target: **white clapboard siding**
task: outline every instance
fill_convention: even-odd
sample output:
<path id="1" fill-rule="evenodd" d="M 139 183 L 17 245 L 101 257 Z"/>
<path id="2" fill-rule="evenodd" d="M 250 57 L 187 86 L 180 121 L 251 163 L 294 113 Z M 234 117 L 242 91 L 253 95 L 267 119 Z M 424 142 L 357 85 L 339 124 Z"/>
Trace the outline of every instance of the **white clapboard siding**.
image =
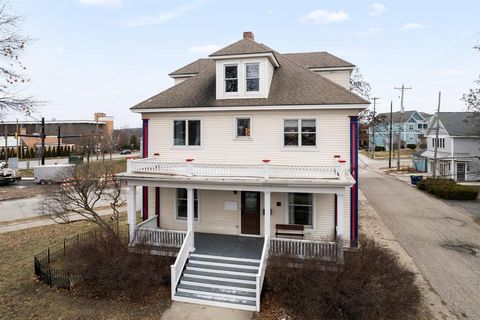
<path id="1" fill-rule="evenodd" d="M 350 70 L 338 70 L 334 71 L 314 71 L 317 73 L 334 82 L 350 90 Z"/>

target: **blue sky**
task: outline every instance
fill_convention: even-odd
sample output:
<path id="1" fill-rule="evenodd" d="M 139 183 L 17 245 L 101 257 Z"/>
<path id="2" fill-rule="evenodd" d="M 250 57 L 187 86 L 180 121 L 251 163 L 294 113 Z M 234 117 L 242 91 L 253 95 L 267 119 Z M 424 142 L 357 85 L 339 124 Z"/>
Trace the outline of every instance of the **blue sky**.
<path id="1" fill-rule="evenodd" d="M 256 40 L 282 52 L 328 51 L 359 66 L 365 78 L 371 83 L 373 95 L 380 98 L 379 111 L 387 111 L 392 99 L 395 109 L 399 109 L 399 92 L 392 88 L 403 83 L 414 88 L 406 93 L 405 106 L 432 113 L 436 108 L 438 91 L 442 90 L 442 110 L 465 110 L 461 96 L 473 83 L 480 73 L 480 54 L 471 48 L 480 42 L 480 1 L 436 1 L 432 0 L 404 1 L 246 1 L 195 0 L 191 1 L 153 0 L 17 0 L 10 3 L 11 12 L 24 16 L 22 31 L 35 40 L 28 48 L 23 60 L 31 81 L 22 91 L 46 102 L 36 116 L 60 119 L 92 119 L 94 111 L 103 111 L 116 117 L 116 126 L 140 127 L 140 116 L 130 112 L 129 107 L 171 86 L 173 82 L 168 73 L 223 46 L 240 39 L 243 31 L 253 30 Z M 9 120 L 18 116 L 10 115 Z"/>

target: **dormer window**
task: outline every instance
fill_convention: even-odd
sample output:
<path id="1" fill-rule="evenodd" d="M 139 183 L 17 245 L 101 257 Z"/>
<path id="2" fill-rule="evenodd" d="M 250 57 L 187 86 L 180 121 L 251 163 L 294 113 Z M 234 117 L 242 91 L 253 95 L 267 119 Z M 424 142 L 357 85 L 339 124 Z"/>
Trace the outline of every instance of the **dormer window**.
<path id="1" fill-rule="evenodd" d="M 246 69 L 246 73 L 245 71 L 246 77 L 246 90 L 250 92 L 254 91 L 259 91 L 260 82 L 259 75 L 259 63 L 247 63 L 246 65 L 245 63 Z"/>
<path id="2" fill-rule="evenodd" d="M 228 92 L 238 92 L 238 66 L 236 65 L 226 65 L 225 68 L 225 91 Z"/>

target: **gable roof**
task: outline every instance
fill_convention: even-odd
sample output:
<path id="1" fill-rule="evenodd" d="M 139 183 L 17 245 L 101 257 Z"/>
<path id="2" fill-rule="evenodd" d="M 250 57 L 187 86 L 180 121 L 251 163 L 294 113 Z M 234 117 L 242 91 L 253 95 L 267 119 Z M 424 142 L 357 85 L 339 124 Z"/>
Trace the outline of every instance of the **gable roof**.
<path id="1" fill-rule="evenodd" d="M 307 68 L 315 69 L 318 68 L 334 68 L 343 67 L 350 68 L 355 66 L 352 64 L 325 51 L 323 52 L 288 53 L 283 55 L 293 61 Z M 176 70 L 169 74 L 171 76 L 176 76 L 197 74 L 207 69 L 215 66 L 215 61 L 208 58 L 201 58 Z"/>
<path id="2" fill-rule="evenodd" d="M 248 38 L 243 38 L 245 39 L 240 40 L 221 49 L 209 55 L 209 57 L 215 57 L 229 55 L 255 54 L 258 53 L 274 53 L 273 49 L 270 48 L 262 44 Z"/>
<path id="3" fill-rule="evenodd" d="M 132 107 L 131 110 L 158 108 L 205 107 L 253 106 L 298 105 L 306 105 L 369 104 L 368 101 L 339 85 L 307 69 L 281 54 L 274 52 L 280 65 L 274 72 L 268 98 L 227 99 L 216 99 L 216 85 L 215 66 L 211 67 L 188 79 Z"/>
<path id="4" fill-rule="evenodd" d="M 412 117 L 414 113 L 418 114 L 426 120 L 428 120 L 431 116 L 430 114 L 422 112 L 419 112 L 415 110 L 411 110 L 409 111 L 404 111 L 402 118 L 402 123 L 406 122 Z M 401 111 L 397 111 L 392 113 L 392 123 L 399 123 L 400 121 L 401 115 Z M 389 111 L 384 113 L 379 113 L 378 116 L 382 116 L 384 121 L 386 122 L 390 122 L 390 115 Z"/>
<path id="5" fill-rule="evenodd" d="M 475 118 L 475 113 L 471 112 L 439 112 L 439 118 L 441 123 L 449 135 L 450 136 L 469 136 L 476 137 L 480 136 L 480 120 L 477 115 Z M 430 129 L 433 130 L 434 128 L 433 123 Z M 436 121 L 433 122 L 436 123 Z"/>

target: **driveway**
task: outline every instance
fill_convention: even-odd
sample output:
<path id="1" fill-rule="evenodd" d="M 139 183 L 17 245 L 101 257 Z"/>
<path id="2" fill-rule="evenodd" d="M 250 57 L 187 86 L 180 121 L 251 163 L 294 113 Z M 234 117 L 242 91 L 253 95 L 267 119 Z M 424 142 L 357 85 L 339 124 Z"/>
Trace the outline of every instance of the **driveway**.
<path id="1" fill-rule="evenodd" d="M 360 165 L 360 188 L 367 198 L 372 207 L 376 210 L 395 237 L 413 259 L 415 263 L 432 287 L 446 304 L 448 308 L 460 318 L 480 319 L 480 226 L 473 222 L 473 217 L 460 206 L 452 207 L 448 203 L 434 198 L 393 177 L 380 173 L 364 163 Z"/>

